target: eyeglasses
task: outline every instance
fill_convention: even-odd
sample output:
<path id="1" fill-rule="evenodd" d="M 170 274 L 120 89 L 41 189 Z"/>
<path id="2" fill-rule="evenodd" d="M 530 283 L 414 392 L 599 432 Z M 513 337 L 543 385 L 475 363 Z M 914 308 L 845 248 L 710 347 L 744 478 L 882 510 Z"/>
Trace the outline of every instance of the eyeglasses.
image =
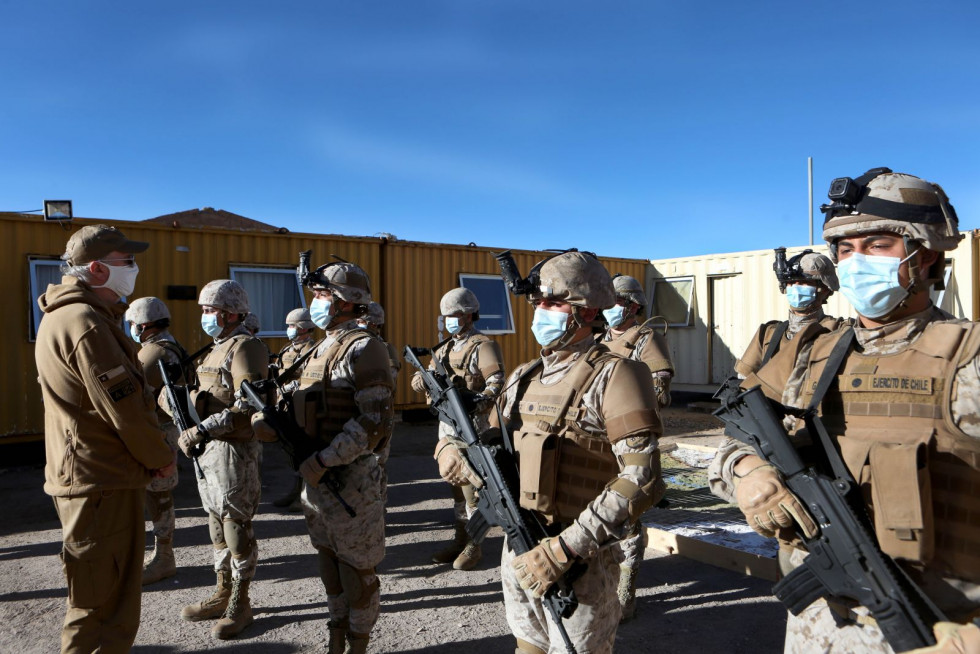
<path id="1" fill-rule="evenodd" d="M 134 257 L 129 257 L 125 258 L 121 258 L 105 259 L 98 260 L 103 263 L 118 262 L 125 262 L 124 265 L 128 267 L 131 267 L 135 265 L 135 261 Z"/>

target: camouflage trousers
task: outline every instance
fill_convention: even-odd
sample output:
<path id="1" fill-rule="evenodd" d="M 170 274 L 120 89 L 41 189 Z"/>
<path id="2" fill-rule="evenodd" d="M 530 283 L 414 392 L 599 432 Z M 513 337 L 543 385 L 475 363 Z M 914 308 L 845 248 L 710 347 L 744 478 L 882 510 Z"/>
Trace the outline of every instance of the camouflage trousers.
<path id="1" fill-rule="evenodd" d="M 380 594 L 374 569 L 382 561 L 385 549 L 384 530 L 384 504 L 381 497 L 382 472 L 376 456 L 372 454 L 362 457 L 347 465 L 332 469 L 340 485 L 339 494 L 357 515 L 351 517 L 330 490 L 323 484 L 317 487 L 305 483 L 302 495 L 302 504 L 312 546 L 319 551 L 328 551 L 340 562 L 358 571 L 362 585 L 373 590 L 371 597 L 353 607 L 345 593 L 328 593 L 327 602 L 331 621 L 348 622 L 351 631 L 357 633 L 370 633 L 380 614 Z"/>
<path id="2" fill-rule="evenodd" d="M 172 538 L 175 526 L 175 517 L 172 491 L 178 484 L 178 475 L 176 469 L 172 477 L 162 478 L 153 477 L 147 485 L 145 501 L 146 512 L 152 524 L 152 530 L 155 538 L 168 540 Z M 176 463 L 177 441 L 180 432 L 171 421 L 162 425 L 168 444 L 174 452 L 174 460 Z"/>
<path id="3" fill-rule="evenodd" d="M 622 565 L 627 566 L 634 570 L 638 570 L 643 559 L 645 551 L 645 530 L 643 530 L 641 525 L 638 521 L 630 529 L 626 536 L 617 545 L 620 549 L 624 558 Z"/>
<path id="4" fill-rule="evenodd" d="M 252 579 L 257 561 L 258 549 L 252 530 L 251 520 L 257 511 L 261 495 L 260 470 L 262 454 L 261 443 L 257 441 L 237 442 L 215 440 L 207 443 L 205 451 L 198 459 L 205 478 L 197 480 L 203 507 L 209 514 L 209 528 L 214 550 L 214 567 L 216 571 L 231 571 L 233 578 Z"/>
<path id="5" fill-rule="evenodd" d="M 572 615 L 562 621 L 578 654 L 611 654 L 622 610 L 617 595 L 622 555 L 617 547 L 608 547 L 600 550 L 596 557 L 588 562 L 588 570 L 572 585 L 580 604 Z M 557 628 L 541 600 L 532 598 L 529 593 L 521 588 L 510 564 L 515 555 L 506 545 L 502 551 L 501 574 L 507 622 L 514 636 L 531 644 L 550 654 L 564 654 L 566 650 Z"/>

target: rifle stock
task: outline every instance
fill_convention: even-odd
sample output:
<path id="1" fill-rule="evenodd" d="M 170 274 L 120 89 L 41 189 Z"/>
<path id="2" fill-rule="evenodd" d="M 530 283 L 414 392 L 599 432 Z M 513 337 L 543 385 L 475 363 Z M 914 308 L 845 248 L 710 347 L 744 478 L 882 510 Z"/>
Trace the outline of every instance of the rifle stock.
<path id="1" fill-rule="evenodd" d="M 299 470 L 301 463 L 319 451 L 318 445 L 293 418 L 289 403 L 285 401 L 283 407 L 267 404 L 262 396 L 264 391 L 256 385 L 244 379 L 240 387 L 241 396 L 256 410 L 263 413 L 266 423 L 279 434 L 277 441 L 290 458 L 294 469 Z M 341 485 L 329 468 L 323 475 L 317 484 L 324 484 L 350 517 L 356 517 L 356 512 L 343 498 L 340 493 Z"/>
<path id="2" fill-rule="evenodd" d="M 773 404 L 757 386 L 741 393 L 736 386 L 739 380 L 731 380 L 716 394 L 723 406 L 713 413 L 730 427 L 725 433 L 753 447 L 759 456 L 777 468 L 785 479 L 786 485 L 811 513 L 820 527 L 813 538 L 802 537 L 809 553 L 803 564 L 774 586 L 774 593 L 795 616 L 819 597 L 850 599 L 869 609 L 891 647 L 897 652 L 935 645 L 932 624 L 946 620 L 942 613 L 893 560 L 881 550 L 865 508 L 860 488 L 848 471 L 815 410 L 791 411 L 801 414 L 814 441 L 821 442 L 829 471 L 805 464 L 777 416 Z"/>
<path id="3" fill-rule="evenodd" d="M 516 555 L 524 554 L 536 546 L 547 534 L 543 526 L 531 512 L 522 510 L 515 499 L 508 481 L 517 479 L 517 470 L 512 457 L 498 449 L 484 444 L 480 439 L 465 408 L 465 404 L 459 389 L 449 383 L 447 373 L 441 362 L 435 359 L 436 372 L 425 369 L 417 355 L 431 354 L 429 349 L 405 346 L 404 359 L 421 373 L 431 402 L 431 409 L 437 412 L 440 420 L 450 425 L 466 447 L 460 449 L 462 456 L 484 483 L 478 494 L 478 512 L 471 517 L 467 525 L 467 530 L 475 542 L 481 542 L 490 526 L 500 526 L 507 537 L 507 542 Z M 563 578 L 549 588 L 542 600 L 558 629 L 568 653 L 575 654 L 575 648 L 562 622 L 562 617 L 569 617 L 578 605 L 571 584 L 572 580 L 584 570 L 584 565 L 578 562 Z"/>
<path id="4" fill-rule="evenodd" d="M 166 395 L 168 404 L 171 410 L 172 418 L 176 427 L 181 433 L 190 427 L 193 423 L 188 410 L 189 399 L 185 392 L 181 393 L 173 382 L 167 366 L 162 359 L 157 361 L 163 382 L 163 391 Z M 197 479 L 204 479 L 204 474 L 199 462 L 199 457 L 203 452 L 207 441 L 206 437 L 203 442 L 196 446 L 191 457 Z"/>

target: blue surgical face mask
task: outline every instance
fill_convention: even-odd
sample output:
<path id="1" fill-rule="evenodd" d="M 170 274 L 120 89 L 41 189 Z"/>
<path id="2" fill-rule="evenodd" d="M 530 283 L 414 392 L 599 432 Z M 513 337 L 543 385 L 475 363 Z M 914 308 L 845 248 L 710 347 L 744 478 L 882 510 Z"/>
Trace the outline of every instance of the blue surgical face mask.
<path id="1" fill-rule="evenodd" d="M 812 305 L 817 300 L 817 288 L 813 286 L 796 284 L 786 286 L 786 295 L 789 305 L 794 309 L 804 309 Z"/>
<path id="2" fill-rule="evenodd" d="M 565 334 L 570 314 L 561 312 L 551 311 L 540 308 L 535 308 L 531 329 L 535 338 L 540 345 L 545 346 L 555 342 Z"/>
<path id="3" fill-rule="evenodd" d="M 445 319 L 445 327 L 449 333 L 455 335 L 461 330 L 462 326 L 460 318 L 452 316 L 446 316 Z"/>
<path id="4" fill-rule="evenodd" d="M 878 318 L 886 315 L 895 309 L 908 295 L 908 290 L 901 286 L 898 273 L 901 264 L 915 255 L 916 251 L 904 259 L 893 257 L 867 255 L 853 253 L 838 264 L 838 275 L 840 282 L 840 290 L 859 314 L 869 318 Z"/>
<path id="5" fill-rule="evenodd" d="M 625 318 L 624 312 L 625 308 L 621 305 L 617 304 L 610 308 L 602 311 L 603 315 L 610 327 L 614 328 L 617 327 L 623 323 Z"/>
<path id="6" fill-rule="evenodd" d="M 133 340 L 138 343 L 141 343 L 141 337 L 142 331 L 139 325 L 135 323 L 130 323 L 130 335 Z"/>
<path id="7" fill-rule="evenodd" d="M 296 327 L 290 326 L 286 329 L 287 338 L 292 341 L 296 339 L 298 331 Z"/>
<path id="8" fill-rule="evenodd" d="M 310 304 L 310 311 L 311 319 L 320 329 L 326 329 L 331 320 L 330 310 L 331 306 L 331 301 L 323 298 L 314 298 Z"/>
<path id="9" fill-rule="evenodd" d="M 202 314 L 201 319 L 201 324 L 203 331 L 213 338 L 217 338 L 223 330 L 223 327 L 218 324 L 218 318 L 217 314 Z"/>

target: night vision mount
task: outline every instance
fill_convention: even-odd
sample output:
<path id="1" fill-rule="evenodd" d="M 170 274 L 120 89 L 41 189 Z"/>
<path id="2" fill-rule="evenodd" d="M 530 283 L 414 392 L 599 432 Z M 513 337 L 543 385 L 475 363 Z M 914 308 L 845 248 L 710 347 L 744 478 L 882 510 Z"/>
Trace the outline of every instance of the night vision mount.
<path id="1" fill-rule="evenodd" d="M 580 252 L 577 248 L 563 249 L 549 249 L 544 251 L 554 253 L 533 266 L 526 278 L 522 277 L 510 249 L 494 255 L 501 269 L 501 274 L 507 287 L 512 294 L 530 296 L 540 290 L 540 278 L 539 271 L 545 263 L 556 256 L 570 252 Z M 581 253 L 597 258 L 597 254 L 587 251 Z"/>
<path id="2" fill-rule="evenodd" d="M 339 263 L 349 263 L 344 259 L 334 254 L 329 255 L 337 260 L 319 266 L 314 271 L 310 272 L 310 265 L 312 250 L 308 250 L 303 252 L 299 253 L 299 262 L 296 272 L 297 277 L 301 285 L 307 287 L 312 288 L 315 286 L 326 286 L 326 281 L 322 273 L 328 268 Z"/>
<path id="3" fill-rule="evenodd" d="M 813 250 L 807 249 L 787 260 L 785 247 L 779 247 L 774 249 L 776 259 L 773 264 L 773 270 L 779 283 L 780 292 L 785 292 L 786 286 L 793 282 L 812 282 L 812 279 L 802 270 L 802 260 L 806 254 L 813 254 Z"/>

